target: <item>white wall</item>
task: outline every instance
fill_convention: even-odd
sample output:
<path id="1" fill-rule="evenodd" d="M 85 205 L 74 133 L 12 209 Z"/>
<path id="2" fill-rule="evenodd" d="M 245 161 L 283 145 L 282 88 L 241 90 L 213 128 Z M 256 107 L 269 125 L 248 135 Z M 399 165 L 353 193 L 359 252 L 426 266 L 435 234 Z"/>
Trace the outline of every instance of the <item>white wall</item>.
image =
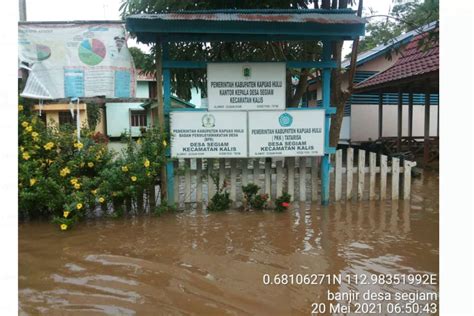
<path id="1" fill-rule="evenodd" d="M 351 105 L 351 141 L 355 142 L 362 141 L 374 140 L 378 138 L 378 105 Z M 397 105 L 385 105 L 383 109 L 383 137 L 397 137 Z M 413 136 L 424 136 L 424 106 L 415 106 L 413 108 Z M 430 111 L 430 136 L 437 136 L 437 116 L 438 106 L 431 106 Z M 402 136 L 408 136 L 408 105 L 404 105 L 402 109 Z"/>

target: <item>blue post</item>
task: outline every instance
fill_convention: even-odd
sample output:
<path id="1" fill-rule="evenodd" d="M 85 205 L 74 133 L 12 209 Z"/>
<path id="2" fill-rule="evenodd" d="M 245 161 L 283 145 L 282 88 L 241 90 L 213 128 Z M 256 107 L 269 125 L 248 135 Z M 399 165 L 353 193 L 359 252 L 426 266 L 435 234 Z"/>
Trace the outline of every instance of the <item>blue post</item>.
<path id="1" fill-rule="evenodd" d="M 330 158 L 329 143 L 330 121 L 330 115 L 329 111 L 330 105 L 330 90 L 331 68 L 323 68 L 322 77 L 322 104 L 325 110 L 325 126 L 324 143 L 325 152 L 324 156 L 322 160 L 321 169 L 321 179 L 322 183 L 321 196 L 322 205 L 329 205 L 330 174 Z M 327 41 L 323 43 L 323 56 L 322 61 L 326 62 L 330 61 L 331 57 L 331 42 Z"/>
<path id="2" fill-rule="evenodd" d="M 171 109 L 171 79 L 170 68 L 163 68 L 163 90 L 164 106 L 165 122 L 169 122 L 169 117 Z M 173 162 L 168 160 L 166 164 L 167 190 L 167 196 L 168 204 L 174 204 L 174 169 Z M 162 43 L 163 51 L 163 65 L 169 60 L 169 48 L 168 43 Z M 168 147 L 166 151 L 167 158 L 170 158 L 170 148 Z M 168 137 L 167 143 L 170 145 L 170 137 Z"/>

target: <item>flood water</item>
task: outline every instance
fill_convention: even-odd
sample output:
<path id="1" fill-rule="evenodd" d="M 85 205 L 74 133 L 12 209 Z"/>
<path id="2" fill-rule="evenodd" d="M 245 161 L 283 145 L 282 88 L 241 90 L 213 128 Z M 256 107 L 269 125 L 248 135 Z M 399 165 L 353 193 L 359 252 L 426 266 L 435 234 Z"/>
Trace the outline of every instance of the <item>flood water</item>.
<path id="1" fill-rule="evenodd" d="M 265 285 L 263 281 L 265 273 L 275 280 L 274 275 L 305 275 L 320 274 L 337 276 L 395 274 L 438 274 L 438 174 L 432 173 L 413 180 L 411 202 L 372 201 L 337 203 L 327 207 L 295 202 L 292 209 L 284 213 L 231 211 L 210 214 L 198 209 L 157 217 L 143 217 L 118 219 L 98 219 L 81 223 L 66 233 L 60 231 L 53 224 L 35 222 L 21 224 L 19 228 L 19 315 L 310 315 L 315 303 L 326 304 L 325 314 L 343 315 L 342 310 L 329 312 L 329 304 L 348 304 L 346 299 L 328 300 L 327 291 L 391 293 L 391 300 L 373 301 L 384 305 L 377 314 L 388 314 L 387 305 L 399 302 L 394 297 L 394 293 L 419 293 L 438 292 L 438 284 L 358 284 L 344 282 L 340 284 L 315 284 Z M 415 301 L 423 304 L 432 301 L 417 297 Z M 351 302 L 365 302 L 361 297 Z M 420 310 L 419 315 L 429 315 Z M 357 315 L 352 309 L 349 315 Z"/>

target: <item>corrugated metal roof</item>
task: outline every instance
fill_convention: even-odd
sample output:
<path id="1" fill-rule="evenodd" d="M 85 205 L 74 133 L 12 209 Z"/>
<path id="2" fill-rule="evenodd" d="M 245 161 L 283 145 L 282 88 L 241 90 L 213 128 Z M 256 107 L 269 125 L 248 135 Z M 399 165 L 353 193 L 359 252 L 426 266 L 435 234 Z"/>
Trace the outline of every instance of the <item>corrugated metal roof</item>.
<path id="1" fill-rule="evenodd" d="M 242 11 L 227 13 L 220 11 L 216 12 L 210 11 L 186 11 L 169 13 L 149 14 L 143 14 L 131 15 L 126 19 L 162 20 L 173 21 L 209 21 L 258 22 L 275 22 L 298 23 L 338 24 L 358 24 L 365 23 L 365 20 L 347 11 L 343 13 L 325 13 L 331 10 L 284 10 L 283 12 L 276 10 L 264 10 L 260 12 L 253 10 L 251 11 Z"/>
<path id="2" fill-rule="evenodd" d="M 388 69 L 379 73 L 356 85 L 355 90 L 372 88 L 383 85 L 391 84 L 395 84 L 397 81 L 413 77 L 414 78 L 426 74 L 439 72 L 439 43 L 436 41 L 425 51 L 419 48 L 419 41 L 428 36 L 428 32 L 414 37 L 404 50 L 401 57 Z"/>
<path id="3" fill-rule="evenodd" d="M 390 40 L 388 43 L 379 45 L 371 49 L 361 53 L 357 57 L 357 64 L 358 66 L 379 56 L 383 54 L 393 47 L 397 47 L 398 45 L 402 45 L 409 42 L 413 36 L 429 31 L 437 27 L 439 21 L 434 21 L 430 23 L 420 27 L 420 28 L 407 32 L 396 37 Z M 341 68 L 346 68 L 350 66 L 350 58 L 344 60 L 341 64 Z"/>

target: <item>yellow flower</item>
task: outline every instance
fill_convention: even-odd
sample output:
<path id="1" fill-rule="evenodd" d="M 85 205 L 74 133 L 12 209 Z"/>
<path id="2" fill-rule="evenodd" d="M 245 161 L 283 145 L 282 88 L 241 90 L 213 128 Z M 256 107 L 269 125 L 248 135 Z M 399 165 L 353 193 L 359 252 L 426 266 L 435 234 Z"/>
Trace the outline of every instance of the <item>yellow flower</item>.
<path id="1" fill-rule="evenodd" d="M 35 138 L 39 136 L 40 135 L 36 132 L 32 132 L 31 136 L 32 134 L 32 138 L 33 136 Z"/>
<path id="2" fill-rule="evenodd" d="M 75 183 L 74 186 L 75 189 L 80 189 L 81 187 L 82 186 L 78 183 Z"/>
<path id="3" fill-rule="evenodd" d="M 116 192 L 112 192 L 112 196 L 116 196 L 118 194 Z"/>
<path id="4" fill-rule="evenodd" d="M 83 204 L 81 203 L 77 203 L 76 207 L 79 211 L 83 206 Z"/>
<path id="5" fill-rule="evenodd" d="M 150 161 L 147 159 L 145 159 L 144 164 L 144 165 L 147 169 L 150 165 Z"/>
<path id="6" fill-rule="evenodd" d="M 21 146 L 19 147 L 21 152 L 24 152 L 24 148 L 25 147 Z"/>
<path id="7" fill-rule="evenodd" d="M 43 146 L 45 150 L 50 150 L 54 147 L 54 143 L 53 142 L 49 142 Z"/>
<path id="8" fill-rule="evenodd" d="M 163 146 L 166 147 L 167 145 L 167 144 L 166 140 L 163 140 Z"/>
<path id="9" fill-rule="evenodd" d="M 25 128 L 29 126 L 29 123 L 27 121 L 23 121 L 21 124 L 23 128 L 24 127 Z"/>
<path id="10" fill-rule="evenodd" d="M 63 177 L 68 176 L 66 175 L 70 173 L 70 169 L 67 167 L 63 168 L 60 172 L 60 175 Z"/>
<path id="11" fill-rule="evenodd" d="M 126 166 L 122 166 L 121 169 L 123 172 L 128 172 L 128 167 Z"/>
<path id="12" fill-rule="evenodd" d="M 18 109 L 20 112 L 23 111 L 24 108 L 23 105 L 18 105 Z"/>
<path id="13" fill-rule="evenodd" d="M 88 162 L 88 164 L 87 164 L 89 168 L 90 168 L 94 167 L 94 163 L 92 162 Z"/>
<path id="14" fill-rule="evenodd" d="M 32 128 L 33 130 L 32 126 L 28 126 L 28 128 L 27 126 L 25 130 L 28 132 L 32 132 Z"/>
<path id="15" fill-rule="evenodd" d="M 82 149 L 83 148 L 83 144 L 79 142 L 75 143 L 74 142 L 74 147 L 78 149 Z"/>
<path id="16" fill-rule="evenodd" d="M 22 156 L 24 160 L 28 160 L 30 157 L 29 153 L 27 152 L 23 152 Z"/>
<path id="17" fill-rule="evenodd" d="M 131 181 L 133 182 L 137 181 L 137 177 L 135 176 L 131 176 Z"/>
<path id="18" fill-rule="evenodd" d="M 136 142 L 136 144 L 141 144 L 141 142 L 142 144 L 141 139 L 137 139 Z"/>
<path id="19" fill-rule="evenodd" d="M 78 179 L 76 178 L 72 178 L 70 181 L 71 184 L 74 185 L 78 182 Z"/>
<path id="20" fill-rule="evenodd" d="M 34 178 L 31 178 L 30 181 L 30 186 L 32 186 L 38 181 Z"/>
<path id="21" fill-rule="evenodd" d="M 98 161 L 101 159 L 101 155 L 96 155 L 95 159 Z"/>
<path id="22" fill-rule="evenodd" d="M 84 167 L 85 163 L 83 162 L 81 162 L 80 165 L 80 167 Z"/>
<path id="23" fill-rule="evenodd" d="M 150 174 L 152 173 L 148 172 L 146 173 L 147 177 L 150 177 L 152 175 Z"/>
<path id="24" fill-rule="evenodd" d="M 69 211 L 64 211 L 63 214 L 63 215 L 66 219 L 70 213 Z"/>
<path id="25" fill-rule="evenodd" d="M 97 193 L 97 189 L 93 189 L 95 190 L 91 190 L 91 193 L 94 195 L 98 194 Z"/>
<path id="26" fill-rule="evenodd" d="M 67 230 L 68 226 L 69 225 L 63 224 L 61 224 L 60 227 L 61 230 L 63 231 Z"/>
<path id="27" fill-rule="evenodd" d="M 53 160 L 49 159 L 46 160 L 48 164 L 49 165 L 54 162 Z"/>
<path id="28" fill-rule="evenodd" d="M 106 200 L 102 197 L 101 197 L 98 199 L 100 203 L 104 203 L 105 201 Z"/>

